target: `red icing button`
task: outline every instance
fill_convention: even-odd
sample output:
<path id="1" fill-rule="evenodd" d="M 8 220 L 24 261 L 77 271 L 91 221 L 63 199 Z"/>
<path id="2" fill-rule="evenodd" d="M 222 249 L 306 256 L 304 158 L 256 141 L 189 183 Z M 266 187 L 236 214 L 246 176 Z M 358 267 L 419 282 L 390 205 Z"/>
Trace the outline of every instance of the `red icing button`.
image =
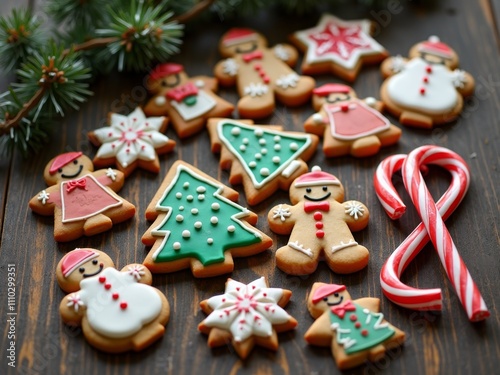
<path id="1" fill-rule="evenodd" d="M 428 83 L 429 81 L 428 77 L 424 77 L 423 80 L 424 83 Z"/>
<path id="2" fill-rule="evenodd" d="M 127 302 L 121 302 L 120 304 L 120 308 L 122 309 L 126 309 L 128 306 Z"/>
<path id="3" fill-rule="evenodd" d="M 104 285 L 105 289 L 107 290 L 111 289 L 111 284 L 107 283 L 105 284 Z"/>
<path id="4" fill-rule="evenodd" d="M 316 221 L 318 221 L 322 219 L 323 217 L 322 213 L 318 211 L 316 212 L 315 212 L 313 216 Z"/>
<path id="5" fill-rule="evenodd" d="M 361 335 L 366 337 L 367 335 L 368 337 L 368 330 L 364 329 L 361 331 Z"/>
<path id="6" fill-rule="evenodd" d="M 99 279 L 98 279 L 100 283 L 104 283 L 106 281 L 106 277 L 104 276 L 100 276 Z"/>
<path id="7" fill-rule="evenodd" d="M 119 298 L 119 294 L 117 293 L 113 293 L 112 296 L 113 299 L 116 300 Z"/>
<path id="8" fill-rule="evenodd" d="M 420 94 L 423 95 L 424 95 L 426 91 L 425 88 L 421 88 L 420 90 Z"/>
<path id="9" fill-rule="evenodd" d="M 316 222 L 315 226 L 316 226 L 317 229 L 322 229 L 324 225 L 323 222 Z"/>
<path id="10" fill-rule="evenodd" d="M 349 109 L 349 105 L 347 104 L 343 104 L 341 105 L 341 109 L 343 112 L 347 112 Z"/>
<path id="11" fill-rule="evenodd" d="M 350 316 L 350 320 L 352 321 L 356 321 L 357 320 L 357 316 L 355 314 L 351 314 Z"/>
<path id="12" fill-rule="evenodd" d="M 360 322 L 356 322 L 355 325 L 356 328 L 360 328 L 361 327 L 361 323 Z"/>
<path id="13" fill-rule="evenodd" d="M 428 73 L 432 73 L 432 67 L 431 66 L 427 66 L 426 68 L 426 72 Z"/>
<path id="14" fill-rule="evenodd" d="M 256 64 L 255 63 L 254 68 L 256 71 L 260 71 L 262 67 L 260 64 Z"/>
<path id="15" fill-rule="evenodd" d="M 270 78 L 267 76 L 265 76 L 264 75 L 263 80 L 265 83 L 269 83 L 270 82 Z"/>
<path id="16" fill-rule="evenodd" d="M 323 238 L 325 234 L 326 233 L 322 230 L 317 230 L 316 233 L 316 237 L 319 238 Z"/>

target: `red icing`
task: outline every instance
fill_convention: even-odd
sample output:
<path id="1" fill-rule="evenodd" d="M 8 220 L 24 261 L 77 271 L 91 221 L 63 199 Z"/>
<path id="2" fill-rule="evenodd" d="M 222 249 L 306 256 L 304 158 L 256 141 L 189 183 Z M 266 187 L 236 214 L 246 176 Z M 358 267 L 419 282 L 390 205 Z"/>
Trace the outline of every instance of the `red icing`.
<path id="1" fill-rule="evenodd" d="M 77 249 L 67 254 L 63 259 L 61 266 L 61 270 L 64 277 L 66 277 L 74 270 L 82 264 L 93 258 L 97 257 L 99 254 L 94 251 L 90 249 Z"/>
<path id="2" fill-rule="evenodd" d="M 346 85 L 340 84 L 326 84 L 314 89 L 313 92 L 314 95 L 323 96 L 327 96 L 332 93 L 339 93 L 348 94 L 350 91 L 350 87 Z"/>
<path id="3" fill-rule="evenodd" d="M 100 283 L 105 283 L 106 279 L 106 277 L 104 276 L 100 276 L 98 280 L 99 280 Z"/>
<path id="4" fill-rule="evenodd" d="M 222 42 L 226 46 L 253 40 L 256 40 L 257 34 L 253 30 L 245 28 L 233 28 L 227 32 L 223 38 Z"/>
<path id="5" fill-rule="evenodd" d="M 368 337 L 368 330 L 364 329 L 361 331 L 361 335 L 366 337 L 367 335 Z"/>
<path id="6" fill-rule="evenodd" d="M 315 304 L 322 300 L 323 300 L 323 298 L 335 293 L 342 291 L 346 289 L 345 285 L 331 284 L 326 284 L 328 285 L 323 285 L 317 289 L 316 290 L 313 296 L 312 302 Z"/>
<path id="7" fill-rule="evenodd" d="M 166 95 L 168 99 L 173 100 L 180 102 L 185 99 L 185 98 L 190 96 L 194 96 L 198 94 L 198 88 L 191 82 L 189 82 L 185 84 L 177 87 L 168 91 Z"/>
<path id="8" fill-rule="evenodd" d="M 355 311 L 356 309 L 355 305 L 352 303 L 353 302 L 349 300 L 339 305 L 331 306 L 330 308 L 331 312 L 335 314 L 341 318 L 345 318 L 344 317 L 347 311 Z"/>
<path id="9" fill-rule="evenodd" d="M 262 59 L 263 56 L 262 51 L 261 51 L 258 50 L 253 52 L 244 54 L 242 58 L 247 63 L 253 60 L 258 59 Z"/>
<path id="10" fill-rule="evenodd" d="M 119 294 L 117 293 L 113 293 L 112 296 L 113 299 L 116 300 L 119 298 Z"/>
<path id="11" fill-rule="evenodd" d="M 53 174 L 57 172 L 59 168 L 63 168 L 64 166 L 77 159 L 82 155 L 82 152 L 70 152 L 59 155 L 55 158 L 49 170 L 49 174 Z"/>
<path id="12" fill-rule="evenodd" d="M 124 308 L 125 310 L 128 306 L 127 302 L 121 302 L 120 304 L 120 308 L 124 310 Z"/>
<path id="13" fill-rule="evenodd" d="M 324 238 L 325 232 L 322 230 L 317 230 L 316 233 L 316 237 L 319 238 Z"/>
<path id="14" fill-rule="evenodd" d="M 169 75 L 176 74 L 182 71 L 183 71 L 183 66 L 179 64 L 171 63 L 164 63 L 166 64 L 161 64 L 156 66 L 154 70 L 149 75 L 150 79 L 155 80 L 162 78 Z"/>

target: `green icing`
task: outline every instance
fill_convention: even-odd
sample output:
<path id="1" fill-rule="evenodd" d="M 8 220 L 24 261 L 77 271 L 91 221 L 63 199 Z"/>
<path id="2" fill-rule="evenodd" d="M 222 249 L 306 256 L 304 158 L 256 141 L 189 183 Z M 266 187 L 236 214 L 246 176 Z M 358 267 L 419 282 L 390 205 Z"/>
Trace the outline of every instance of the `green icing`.
<path id="1" fill-rule="evenodd" d="M 154 254 L 155 262 L 167 262 L 189 257 L 193 257 L 199 260 L 203 265 L 207 265 L 224 261 L 224 251 L 231 248 L 241 247 L 261 242 L 259 233 L 244 225 L 238 218 L 246 216 L 248 211 L 242 207 L 218 194 L 224 186 L 214 184 L 184 167 L 179 167 L 177 176 L 172 183 L 166 190 L 156 207 L 157 211 L 168 211 L 167 216 L 163 222 L 152 231 L 155 236 L 164 236 L 165 238 Z"/>
<path id="2" fill-rule="evenodd" d="M 291 135 L 286 132 L 270 130 L 233 121 L 221 121 L 218 125 L 218 136 L 225 145 L 239 160 L 252 180 L 255 187 L 259 188 L 282 172 L 292 161 L 297 159 L 308 147 L 311 143 L 311 138 L 308 134 L 300 135 Z"/>
<path id="3" fill-rule="evenodd" d="M 195 95 L 190 95 L 184 99 L 184 103 L 188 106 L 192 106 L 196 104 L 197 102 L 197 96 Z"/>
<path id="4" fill-rule="evenodd" d="M 351 354 L 372 348 L 394 335 L 395 331 L 386 323 L 382 323 L 383 317 L 383 313 L 374 313 L 354 303 L 356 311 L 347 311 L 343 318 L 329 311 L 330 320 L 332 324 L 332 328 L 336 334 L 336 339 L 339 344 L 343 346 L 346 353 Z M 351 315 L 355 315 L 357 319 L 351 321 Z M 356 321 L 362 325 L 358 328 L 355 326 Z M 363 329 L 369 333 L 365 336 L 362 333 Z M 337 328 L 333 327 L 338 324 Z M 378 323 L 380 325 L 377 329 Z"/>

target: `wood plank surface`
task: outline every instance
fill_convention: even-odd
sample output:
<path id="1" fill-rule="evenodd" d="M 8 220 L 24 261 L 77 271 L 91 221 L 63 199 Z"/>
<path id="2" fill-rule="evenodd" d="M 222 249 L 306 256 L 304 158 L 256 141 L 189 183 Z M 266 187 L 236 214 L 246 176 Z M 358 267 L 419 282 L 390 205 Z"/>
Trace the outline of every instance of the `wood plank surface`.
<path id="1" fill-rule="evenodd" d="M 257 347 L 246 361 L 240 360 L 230 346 L 209 350 L 206 337 L 196 330 L 205 315 L 199 308 L 200 301 L 223 292 L 227 275 L 206 279 L 194 279 L 189 271 L 154 276 L 154 285 L 165 293 L 171 308 L 171 318 L 164 337 L 142 352 L 113 355 L 100 352 L 88 345 L 79 329 L 71 329 L 63 324 L 59 315 L 59 304 L 65 294 L 56 283 L 55 266 L 65 253 L 77 247 L 93 247 L 107 252 L 118 267 L 143 260 L 148 252 L 139 240 L 150 224 L 144 219 L 144 211 L 172 163 L 180 158 L 228 184 L 228 173 L 218 168 L 218 155 L 211 154 L 207 131 L 185 140 L 179 140 L 170 128 L 166 133 L 178 142 L 174 153 L 162 156 L 159 176 L 138 169 L 127 180 L 120 194 L 137 206 L 136 218 L 101 235 L 60 244 L 54 242 L 52 219 L 34 215 L 26 203 L 45 186 L 42 175 L 45 164 L 58 153 L 79 149 L 93 158 L 96 150 L 87 140 L 86 132 L 104 126 L 108 111 L 127 113 L 146 100 L 142 74 L 114 74 L 97 79 L 92 85 L 94 96 L 77 112 L 69 113 L 53 133 L 51 143 L 38 155 L 26 160 L 16 154 L 11 162 L 0 160 L 0 199 L 3 203 L 0 257 L 0 282 L 6 285 L 8 264 L 16 264 L 16 368 L 9 368 L 6 356 L 10 343 L 7 324 L 1 325 L 0 373 L 5 374 L 242 374 L 339 374 L 329 349 L 308 346 L 302 337 L 313 321 L 306 309 L 306 299 L 311 286 L 317 281 L 345 284 L 353 298 L 368 296 L 381 298 L 381 309 L 391 323 L 405 331 L 408 337 L 405 347 L 390 352 L 383 361 L 344 372 L 348 374 L 495 374 L 500 366 L 500 323 L 498 282 L 500 275 L 499 205 L 500 131 L 499 119 L 500 57 L 491 4 L 486 1 L 443 0 L 428 8 L 417 7 L 411 2 L 401 2 L 397 12 L 386 9 L 370 11 L 354 6 L 342 6 L 330 11 L 345 19 L 368 17 L 378 23 L 377 40 L 393 54 L 406 55 L 413 44 L 435 34 L 456 50 L 461 60 L 461 68 L 475 76 L 477 86 L 475 95 L 466 101 L 465 110 L 456 122 L 433 130 L 420 130 L 404 127 L 400 142 L 367 159 L 342 158 L 326 159 L 320 148 L 308 166 L 318 165 L 339 177 L 346 190 L 346 198 L 359 200 L 368 206 L 371 216 L 368 228 L 355 234 L 356 239 L 371 251 L 368 269 L 351 275 L 334 275 L 324 263 L 311 276 L 291 277 L 275 268 L 274 250 L 286 243 L 287 237 L 271 234 L 266 221 L 267 210 L 276 204 L 289 202 L 287 192 L 280 192 L 251 209 L 259 214 L 258 227 L 273 238 L 275 246 L 260 255 L 236 260 L 232 278 L 246 283 L 265 275 L 271 286 L 291 289 L 294 293 L 286 310 L 300 322 L 296 330 L 279 335 L 280 346 L 276 354 Z M 408 212 L 397 222 L 391 222 L 380 206 L 373 189 L 373 175 L 379 162 L 389 155 L 408 152 L 424 144 L 434 144 L 450 148 L 460 154 L 469 164 L 472 178 L 469 193 L 447 223 L 458 249 L 480 289 L 492 315 L 486 322 L 473 324 L 469 322 L 432 246 L 428 245 L 409 267 L 402 278 L 405 283 L 423 288 L 440 287 L 443 291 L 444 306 L 441 314 L 410 311 L 394 305 L 382 295 L 379 280 L 380 269 L 394 248 L 402 242 L 420 220 L 404 190 L 400 176 L 394 180 L 408 207 Z M 316 25 L 319 13 L 303 17 L 288 16 L 278 11 L 270 11 L 232 21 L 189 24 L 181 53 L 172 60 L 183 64 L 189 75 L 211 75 L 213 67 L 221 58 L 216 50 L 219 37 L 231 26 L 253 27 L 268 36 L 270 46 L 286 41 L 291 32 Z M 314 112 L 309 105 L 294 109 L 278 106 L 275 114 L 261 123 L 283 125 L 286 129 L 302 131 L 302 123 Z M 353 86 L 359 97 L 377 96 L 382 80 L 377 67 L 364 68 Z M 450 180 L 448 172 L 432 167 L 425 181 L 436 199 L 446 190 Z M 3 285 L 0 289 L 0 318 L 7 320 L 7 297 Z M 238 100 L 233 89 L 221 89 L 219 95 L 234 103 Z M 317 83 L 340 82 L 337 78 L 326 75 L 317 78 Z M 245 206 L 244 191 L 238 186 L 241 204 Z M 0 13 L 5 14 L 8 7 L 1 2 Z"/>

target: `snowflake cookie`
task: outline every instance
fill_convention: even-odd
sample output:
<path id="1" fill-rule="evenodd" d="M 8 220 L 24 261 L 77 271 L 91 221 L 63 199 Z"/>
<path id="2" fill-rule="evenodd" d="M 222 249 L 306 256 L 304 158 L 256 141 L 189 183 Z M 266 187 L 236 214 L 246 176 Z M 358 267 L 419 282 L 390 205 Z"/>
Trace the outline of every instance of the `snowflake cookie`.
<path id="1" fill-rule="evenodd" d="M 278 340 L 277 333 L 291 330 L 297 326 L 297 321 L 282 308 L 288 303 L 292 293 L 289 289 L 269 288 L 265 278 L 261 277 L 247 285 L 231 279 L 227 281 L 224 294 L 212 297 L 199 303 L 202 309 L 209 316 L 197 326 L 201 332 L 208 335 L 208 345 L 212 348 L 226 345 L 230 342 L 239 356 L 244 359 L 248 356 L 255 344 L 271 350 L 278 350 Z"/>
<path id="2" fill-rule="evenodd" d="M 312 345 L 331 347 L 333 356 L 339 369 L 344 370 L 361 365 L 367 361 L 377 361 L 383 358 L 387 349 L 402 345 L 405 340 L 405 333 L 387 322 L 380 310 L 380 300 L 376 298 L 363 298 L 352 300 L 344 285 L 328 284 L 315 282 L 308 299 L 308 309 L 315 321 L 305 334 L 305 340 Z"/>
<path id="3" fill-rule="evenodd" d="M 290 199 L 293 205 L 280 204 L 272 208 L 268 214 L 268 221 L 271 230 L 277 234 L 290 234 L 288 243 L 276 251 L 276 266 L 288 274 L 297 275 L 311 274 L 316 270 L 319 260 L 324 259 L 328 265 L 334 272 L 343 274 L 355 272 L 363 268 L 368 264 L 369 256 L 368 250 L 356 242 L 350 231 L 358 231 L 363 229 L 368 225 L 369 213 L 367 207 L 360 202 L 352 200 L 344 202 L 344 189 L 341 183 L 334 175 L 324 172 L 318 167 L 313 167 L 312 171 L 295 179 L 290 188 Z"/>
<path id="4" fill-rule="evenodd" d="M 209 277 L 231 272 L 234 268 L 233 257 L 249 256 L 264 251 L 272 245 L 272 239 L 254 227 L 258 216 L 236 203 L 238 197 L 238 193 L 185 162 L 177 161 L 171 168 L 146 211 L 146 219 L 155 221 L 141 239 L 144 244 L 152 247 L 144 263 L 153 273 L 172 272 L 191 267 L 194 277 Z"/>
<path id="5" fill-rule="evenodd" d="M 56 272 L 57 280 L 61 288 L 69 294 L 60 302 L 60 313 L 63 321 L 74 326 L 81 326 L 85 337 L 90 344 L 99 349 L 111 353 L 117 353 L 131 350 L 138 351 L 145 348 L 163 336 L 170 314 L 169 304 L 163 293 L 151 286 L 152 280 L 152 275 L 143 265 L 133 264 L 126 266 L 120 271 L 115 268 L 113 262 L 105 253 L 98 250 L 87 248 L 78 248 L 66 254 L 59 262 Z"/>
<path id="6" fill-rule="evenodd" d="M 100 168 L 116 164 L 118 169 L 124 173 L 126 178 L 137 166 L 158 174 L 160 167 L 158 155 L 172 151 L 175 146 L 175 142 L 163 134 L 166 129 L 168 121 L 166 117 L 146 117 L 142 109 L 138 107 L 133 112 L 126 116 L 115 113 L 109 113 L 109 126 L 97 129 L 88 133 L 89 140 L 96 146 L 100 146 L 93 161 L 95 166 Z"/>

